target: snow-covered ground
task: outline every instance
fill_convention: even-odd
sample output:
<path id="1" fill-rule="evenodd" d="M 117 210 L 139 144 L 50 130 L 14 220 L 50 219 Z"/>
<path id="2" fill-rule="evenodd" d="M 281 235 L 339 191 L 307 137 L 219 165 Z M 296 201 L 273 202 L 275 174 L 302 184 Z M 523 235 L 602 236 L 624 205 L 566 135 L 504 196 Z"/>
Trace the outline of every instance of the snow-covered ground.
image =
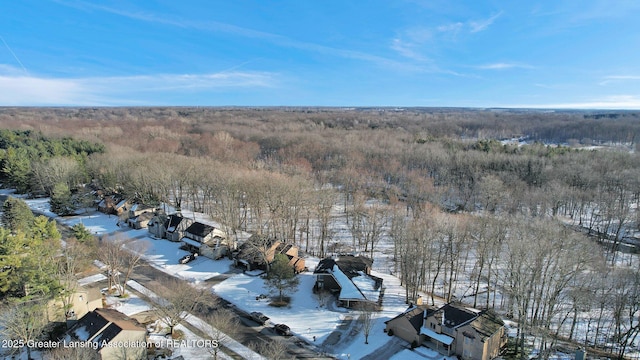
<path id="1" fill-rule="evenodd" d="M 375 314 L 375 324 L 369 336 L 369 344 L 365 344 L 364 335 L 359 330 L 358 315 L 357 311 L 335 307 L 333 298 L 325 300 L 326 304 L 321 306 L 320 300 L 312 291 L 315 278 L 311 272 L 306 272 L 299 275 L 300 283 L 297 291 L 293 294 L 290 306 L 286 308 L 278 308 L 270 307 L 267 300 L 256 300 L 256 296 L 269 293 L 261 277 L 242 274 L 235 274 L 214 287 L 213 291 L 246 312 L 259 311 L 270 317 L 272 323 L 284 323 L 290 326 L 293 333 L 322 350 L 341 358 L 361 358 L 383 346 L 392 339 L 383 332 L 385 322 L 408 308 L 404 301 L 404 291 L 396 277 L 375 271 L 371 274 L 384 279 L 385 292 L 382 311 Z M 53 218 L 69 226 L 81 223 L 93 233 L 108 241 L 111 237 L 130 238 L 145 245 L 145 259 L 153 266 L 167 273 L 194 283 L 198 283 L 229 271 L 232 264 L 228 259 L 215 260 L 201 257 L 187 264 L 179 264 L 177 260 L 188 253 L 179 249 L 181 244 L 151 237 L 146 229 L 136 230 L 117 226 L 118 218 L 93 211 L 85 212 L 75 216 L 61 218 L 50 212 L 48 199 L 24 199 L 34 211 Z M 124 301 L 113 302 L 113 307 L 129 315 L 148 310 L 149 306 L 137 297 L 132 296 Z M 333 340 L 322 346 L 333 331 L 342 332 L 339 341 Z M 307 259 L 308 268 L 313 269 L 319 259 Z M 103 279 L 98 274 L 94 278 L 82 280 L 86 282 Z M 197 214 L 190 214 L 198 219 Z"/>
<path id="2" fill-rule="evenodd" d="M 377 246 L 373 275 L 383 278 L 386 289 L 382 311 L 375 314 L 375 323 L 369 337 L 369 344 L 364 344 L 364 337 L 357 321 L 358 315 L 356 311 L 334 307 L 334 299 L 326 299 L 322 302 L 312 291 L 315 279 L 311 272 L 300 273 L 300 284 L 292 299 L 291 305 L 287 308 L 276 308 L 268 306 L 268 300 L 256 300 L 256 296 L 269 293 L 261 277 L 244 274 L 233 274 L 226 280 L 215 286 L 213 290 L 220 296 L 231 302 L 244 311 L 259 311 L 270 317 L 272 323 L 284 323 L 290 326 L 293 332 L 302 339 L 339 358 L 361 358 L 390 343 L 391 339 L 383 331 L 385 321 L 390 319 L 405 310 L 407 306 L 404 302 L 404 291 L 396 277 L 391 275 L 393 247 L 392 241 L 385 235 Z M 145 244 L 145 259 L 153 266 L 167 273 L 194 283 L 199 283 L 223 273 L 228 273 L 232 265 L 231 261 L 224 259 L 216 261 L 202 257 L 188 264 L 179 264 L 177 260 L 188 253 L 179 249 L 180 244 L 151 237 L 146 229 L 136 230 L 117 226 L 117 218 L 93 211 L 84 212 L 76 216 L 61 218 L 50 212 L 48 199 L 25 199 L 31 208 L 40 213 L 54 218 L 58 221 L 70 226 L 81 223 L 95 234 L 107 239 L 111 237 L 126 237 Z M 339 220 L 341 210 L 338 205 L 334 210 L 333 241 L 350 244 L 349 226 Z M 472 284 L 459 281 L 453 293 L 459 298 L 464 298 Z M 209 222 L 205 215 L 189 213 L 183 210 L 183 215 L 205 222 Z M 319 258 L 306 258 L 308 268 L 313 270 Z M 430 356 L 416 355 L 416 351 L 406 350 L 404 356 L 414 355 L 424 359 Z M 128 307 L 142 309 L 144 305 L 133 302 Z M 466 272 L 470 272 L 473 259 L 469 257 Z M 438 284 L 437 289 L 441 291 L 443 285 Z M 399 355 L 394 358 L 406 358 Z"/>

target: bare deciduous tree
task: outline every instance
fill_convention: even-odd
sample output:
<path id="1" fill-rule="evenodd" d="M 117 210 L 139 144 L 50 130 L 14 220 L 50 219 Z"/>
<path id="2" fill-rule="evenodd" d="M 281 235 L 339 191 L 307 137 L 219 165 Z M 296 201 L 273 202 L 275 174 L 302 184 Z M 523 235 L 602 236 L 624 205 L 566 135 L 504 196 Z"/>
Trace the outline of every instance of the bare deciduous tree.
<path id="1" fill-rule="evenodd" d="M 100 356 L 97 351 L 89 347 L 61 347 L 53 350 L 47 353 L 44 358 L 51 360 L 100 360 Z"/>
<path id="2" fill-rule="evenodd" d="M 118 237 L 111 238 L 113 239 L 105 238 L 100 239 L 100 250 L 98 253 L 98 259 L 107 266 L 110 292 L 115 285 L 120 296 L 126 296 L 126 284 L 135 268 L 141 265 L 142 258 L 146 250 L 147 246 L 144 242 L 133 240 L 128 240 Z"/>
<path id="3" fill-rule="evenodd" d="M 211 331 L 208 332 L 209 337 L 217 343 L 217 346 L 212 347 L 209 349 L 215 359 L 217 359 L 220 348 L 227 341 L 231 340 L 238 332 L 239 321 L 236 315 L 231 311 L 224 309 L 218 309 L 208 314 L 205 320 L 211 327 Z"/>
<path id="4" fill-rule="evenodd" d="M 27 354 L 27 358 L 31 360 L 31 346 L 26 345 L 31 341 L 40 339 L 43 331 L 48 323 L 45 308 L 46 305 L 44 301 L 36 300 L 38 301 L 30 301 L 22 303 L 16 303 L 8 305 L 0 309 L 0 334 L 4 339 L 17 343 L 16 349 L 21 349 L 26 346 Z"/>
<path id="5" fill-rule="evenodd" d="M 358 313 L 358 320 L 362 326 L 362 330 L 365 340 L 365 344 L 369 344 L 368 339 L 369 341 L 369 336 L 373 327 L 375 323 L 375 312 L 372 305 L 366 303 L 362 303 L 357 307 Z"/>
<path id="6" fill-rule="evenodd" d="M 281 339 L 274 339 L 270 341 L 265 341 L 258 343 L 254 343 L 250 345 L 250 348 L 259 353 L 265 357 L 269 359 L 276 360 L 283 360 L 294 359 L 294 357 L 288 354 L 288 349 L 286 343 Z"/>
<path id="7" fill-rule="evenodd" d="M 184 281 L 176 279 L 170 281 L 163 283 L 163 287 L 156 287 L 153 289 L 160 298 L 153 299 L 153 310 L 161 321 L 169 327 L 170 334 L 174 335 L 174 328 L 200 305 L 212 300 L 212 296 L 206 288 L 197 288 Z"/>

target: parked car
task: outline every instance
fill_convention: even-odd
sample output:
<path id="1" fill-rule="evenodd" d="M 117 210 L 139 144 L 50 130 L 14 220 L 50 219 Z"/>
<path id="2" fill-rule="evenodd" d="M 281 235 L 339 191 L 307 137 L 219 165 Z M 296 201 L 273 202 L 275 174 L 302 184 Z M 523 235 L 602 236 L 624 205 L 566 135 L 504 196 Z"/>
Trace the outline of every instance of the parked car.
<path id="1" fill-rule="evenodd" d="M 198 257 L 198 253 L 194 253 L 183 256 L 184 257 L 180 258 L 179 263 L 181 264 L 185 264 L 190 262 L 194 260 Z"/>
<path id="2" fill-rule="evenodd" d="M 274 326 L 274 330 L 277 334 L 285 336 L 290 336 L 291 334 L 290 327 L 284 324 L 277 324 Z"/>
<path id="3" fill-rule="evenodd" d="M 256 322 L 262 325 L 266 324 L 266 323 L 269 319 L 269 317 L 265 316 L 263 313 L 259 312 L 251 312 L 250 314 L 250 318 Z"/>

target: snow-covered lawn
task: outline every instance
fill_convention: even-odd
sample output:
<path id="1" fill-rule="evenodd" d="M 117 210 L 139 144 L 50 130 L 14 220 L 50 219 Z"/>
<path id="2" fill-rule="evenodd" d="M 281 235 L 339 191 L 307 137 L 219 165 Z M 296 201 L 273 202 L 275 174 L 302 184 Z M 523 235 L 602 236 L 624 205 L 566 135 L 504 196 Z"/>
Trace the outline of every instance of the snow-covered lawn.
<path id="1" fill-rule="evenodd" d="M 269 290 L 264 285 L 264 280 L 258 276 L 250 276 L 243 274 L 238 274 L 213 287 L 216 294 L 229 301 L 246 312 L 259 311 L 268 316 L 273 324 L 282 323 L 289 325 L 293 333 L 312 342 L 315 335 L 317 343 L 321 343 L 338 324 L 347 312 L 333 311 L 325 307 L 320 307 L 318 297 L 313 294 L 312 289 L 316 278 L 310 273 L 303 273 L 299 275 L 300 283 L 298 287 L 298 291 L 293 294 L 289 307 L 279 308 L 269 306 L 270 299 L 257 300 L 256 297 L 262 294 L 269 294 Z"/>
<path id="2" fill-rule="evenodd" d="M 357 322 L 358 311 L 335 307 L 335 297 L 326 299 L 326 306 L 320 306 L 319 298 L 312 291 L 315 280 L 315 276 L 310 272 L 298 274 L 300 283 L 296 292 L 291 295 L 290 307 L 278 308 L 269 306 L 270 299 L 256 300 L 257 295 L 270 293 L 261 277 L 239 274 L 228 279 L 213 287 L 216 294 L 229 301 L 245 312 L 259 311 L 268 316 L 273 324 L 280 323 L 288 324 L 294 334 L 318 346 L 325 342 L 333 331 L 337 331 L 338 325 L 349 317 L 353 319 L 352 323 L 341 335 L 340 341 L 335 344 L 326 345 L 323 349 L 341 358 L 349 358 L 358 359 L 374 351 L 392 339 L 383 332 L 385 326 L 384 322 L 394 317 L 408 308 L 404 301 L 404 291 L 396 277 L 375 272 L 371 274 L 385 279 L 383 284 L 386 288 L 382 310 L 374 314 L 375 322 L 369 336 L 369 344 L 365 344 L 363 332 L 359 331 L 355 335 L 349 330 L 360 327 Z"/>

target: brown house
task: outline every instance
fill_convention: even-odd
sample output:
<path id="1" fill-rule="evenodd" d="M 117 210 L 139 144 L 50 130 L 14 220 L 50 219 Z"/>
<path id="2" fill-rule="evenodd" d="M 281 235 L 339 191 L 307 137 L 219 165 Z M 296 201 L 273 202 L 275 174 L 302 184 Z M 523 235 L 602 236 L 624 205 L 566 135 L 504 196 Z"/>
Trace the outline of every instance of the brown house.
<path id="1" fill-rule="evenodd" d="M 112 309 L 95 309 L 84 316 L 70 329 L 67 331 L 66 336 L 63 341 L 67 345 L 82 343 L 97 351 L 103 360 L 118 359 L 145 359 L 147 354 L 146 342 L 147 332 L 146 328 L 136 321 L 117 311 Z M 123 344 L 127 344 L 126 348 Z"/>
<path id="2" fill-rule="evenodd" d="M 283 254 L 287 256 L 289 260 L 289 264 L 297 274 L 305 270 L 305 260 L 299 256 L 299 250 L 297 246 L 290 244 L 286 244 L 274 239 L 261 235 L 254 234 L 244 243 L 240 246 L 234 256 L 234 265 L 242 267 L 249 271 L 258 269 L 263 270 L 267 270 L 267 264 L 273 262 L 276 254 Z"/>
<path id="3" fill-rule="evenodd" d="M 417 307 L 411 308 L 404 313 L 386 322 L 386 332 L 390 335 L 397 336 L 415 345 L 422 345 L 433 349 L 447 356 L 455 355 L 465 360 L 487 360 L 495 358 L 506 343 L 506 338 L 504 328 L 504 323 L 493 310 L 481 311 L 451 304 L 447 304 L 438 309 Z"/>

